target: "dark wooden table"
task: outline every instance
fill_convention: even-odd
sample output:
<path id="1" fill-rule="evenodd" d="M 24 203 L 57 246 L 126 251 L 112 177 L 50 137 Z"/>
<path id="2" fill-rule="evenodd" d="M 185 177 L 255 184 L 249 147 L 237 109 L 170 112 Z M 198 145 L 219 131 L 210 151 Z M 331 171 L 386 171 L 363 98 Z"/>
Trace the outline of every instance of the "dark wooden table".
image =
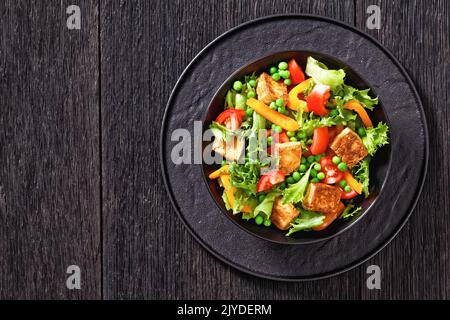
<path id="1" fill-rule="evenodd" d="M 384 1 L 374 0 L 264 1 L 260 0 L 168 1 L 87 1 L 48 1 L 2 0 L 0 7 L 0 299 L 132 299 L 136 298 L 155 299 L 193 298 L 212 299 L 303 299 L 324 298 L 343 299 L 450 298 L 450 211 L 449 182 L 450 98 L 449 33 L 450 1 Z M 160 174 L 158 154 L 159 134 L 163 111 L 171 90 L 180 74 L 194 56 L 215 37 L 235 26 L 252 19 L 278 13 L 311 13 L 341 20 L 371 34 L 389 49 L 407 69 L 416 84 L 423 101 L 430 131 L 430 163 L 425 188 L 410 220 L 391 244 L 375 257 L 353 270 L 327 280 L 299 283 L 283 283 L 251 277 L 228 267 L 200 247 L 181 224 L 168 199 Z M 382 290 L 368 290 L 366 268 L 372 264 L 380 265 L 382 272 Z M 72 4 L 80 5 L 82 14 L 82 30 L 68 30 L 66 8 Z M 66 267 L 77 264 L 81 269 L 81 290 L 67 290 L 66 285 Z M 367 7 L 373 3 L 381 7 L 381 30 L 366 29 Z"/>

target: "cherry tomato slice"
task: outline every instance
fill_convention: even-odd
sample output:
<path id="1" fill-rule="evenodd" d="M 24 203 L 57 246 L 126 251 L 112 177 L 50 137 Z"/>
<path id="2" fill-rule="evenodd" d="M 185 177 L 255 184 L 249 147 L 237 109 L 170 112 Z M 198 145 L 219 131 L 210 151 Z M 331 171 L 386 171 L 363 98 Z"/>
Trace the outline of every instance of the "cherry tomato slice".
<path id="1" fill-rule="evenodd" d="M 245 114 L 244 110 L 235 109 L 231 108 L 224 111 L 216 118 L 216 122 L 220 124 L 224 124 L 225 122 L 226 127 L 231 130 L 235 130 L 239 129 Z"/>
<path id="2" fill-rule="evenodd" d="M 320 127 L 322 128 L 318 128 L 314 129 L 313 142 L 310 149 L 313 155 L 317 155 L 325 152 L 326 151 L 328 146 L 329 140 L 328 128 L 326 127 Z"/>
<path id="3" fill-rule="evenodd" d="M 291 59 L 288 64 L 288 69 L 290 73 L 290 77 L 293 85 L 299 84 L 305 80 L 305 76 L 301 68 L 297 63 L 295 59 Z"/>
<path id="4" fill-rule="evenodd" d="M 335 184 L 339 182 L 340 180 L 344 179 L 344 174 L 342 171 L 338 170 L 337 166 L 332 162 L 332 157 L 330 156 L 325 156 L 327 157 L 323 157 L 320 159 L 321 171 L 326 174 L 325 175 L 325 179 L 322 181 L 327 184 Z"/>
<path id="5" fill-rule="evenodd" d="M 316 84 L 313 89 L 307 97 L 307 104 L 308 110 L 320 116 L 324 116 L 328 114 L 329 110 L 325 106 L 330 96 L 330 86 L 321 84 Z"/>
<path id="6" fill-rule="evenodd" d="M 257 185 L 257 192 L 260 192 L 265 191 L 270 189 L 275 185 L 284 181 L 285 179 L 285 175 L 282 171 L 278 170 L 273 170 L 261 176 L 261 177 Z"/>
<path id="7" fill-rule="evenodd" d="M 358 194 L 356 191 L 353 190 L 349 192 L 342 191 L 341 195 L 341 199 L 351 199 L 359 195 Z"/>

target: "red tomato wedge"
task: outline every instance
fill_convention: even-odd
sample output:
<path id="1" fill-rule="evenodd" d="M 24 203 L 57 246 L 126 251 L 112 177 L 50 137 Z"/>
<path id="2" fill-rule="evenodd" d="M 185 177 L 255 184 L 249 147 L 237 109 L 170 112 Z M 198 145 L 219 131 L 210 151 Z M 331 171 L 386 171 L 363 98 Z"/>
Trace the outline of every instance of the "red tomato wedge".
<path id="1" fill-rule="evenodd" d="M 320 116 L 324 116 L 328 114 L 329 110 L 325 106 L 330 96 L 330 86 L 320 84 L 316 84 L 311 92 L 307 97 L 307 104 L 308 110 Z"/>
<path id="2" fill-rule="evenodd" d="M 284 181 L 285 179 L 285 175 L 282 171 L 278 170 L 273 170 L 261 176 L 259 181 L 257 185 L 257 192 L 260 192 L 265 191 L 270 189 L 275 185 Z"/>
<path id="3" fill-rule="evenodd" d="M 299 84 L 305 80 L 305 76 L 301 68 L 297 63 L 295 59 L 291 59 L 288 64 L 288 69 L 290 73 L 290 77 L 293 85 Z"/>
<path id="4" fill-rule="evenodd" d="M 345 199 L 351 199 L 359 195 L 358 194 L 355 190 L 354 190 L 352 190 L 349 192 L 342 191 L 341 195 L 341 199 L 347 200 Z"/>
<path id="5" fill-rule="evenodd" d="M 320 153 L 325 153 L 327 149 L 329 141 L 329 137 L 328 128 L 326 127 L 320 127 L 322 128 L 318 128 L 314 129 L 313 142 L 310 149 L 312 154 L 315 155 L 322 154 Z"/>
<path id="6" fill-rule="evenodd" d="M 231 108 L 224 111 L 216 118 L 216 122 L 220 124 L 225 124 L 226 127 L 231 130 L 237 130 L 239 129 L 245 114 L 244 110 L 235 109 Z"/>
<path id="7" fill-rule="evenodd" d="M 326 174 L 325 175 L 325 179 L 322 181 L 327 184 L 333 184 L 337 183 L 341 180 L 344 179 L 344 173 L 338 169 L 336 165 L 332 162 L 332 157 L 330 156 L 325 156 L 327 157 L 323 157 L 320 159 L 321 171 Z"/>

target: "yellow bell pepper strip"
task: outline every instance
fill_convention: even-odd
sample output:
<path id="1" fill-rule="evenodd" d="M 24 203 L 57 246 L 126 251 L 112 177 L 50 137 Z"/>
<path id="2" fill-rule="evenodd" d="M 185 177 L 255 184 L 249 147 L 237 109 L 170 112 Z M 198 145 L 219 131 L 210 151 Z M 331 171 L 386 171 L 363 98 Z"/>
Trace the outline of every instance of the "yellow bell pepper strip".
<path id="1" fill-rule="evenodd" d="M 226 174 L 228 173 L 229 165 L 225 165 L 223 166 L 217 170 L 213 172 L 209 175 L 209 179 L 211 179 L 211 180 L 219 178 L 220 175 L 222 174 Z"/>
<path id="2" fill-rule="evenodd" d="M 235 189 L 231 184 L 231 179 L 229 174 L 222 174 L 218 177 L 225 191 L 229 203 L 233 208 L 234 202 L 234 195 Z M 241 212 L 247 213 L 251 213 L 251 207 L 248 205 L 244 205 L 241 210 Z"/>
<path id="3" fill-rule="evenodd" d="M 366 127 L 373 127 L 372 121 L 371 120 L 368 114 L 362 105 L 356 100 L 351 100 L 344 105 L 344 108 L 355 111 L 359 116 Z"/>
<path id="4" fill-rule="evenodd" d="M 359 194 L 361 194 L 363 190 L 363 185 L 354 178 L 350 172 L 351 171 L 345 171 L 344 176 L 344 178 L 347 183 L 353 190 Z"/>
<path id="5" fill-rule="evenodd" d="M 297 131 L 299 128 L 299 124 L 295 120 L 276 111 L 271 109 L 267 105 L 260 101 L 253 98 L 249 98 L 246 102 L 248 106 L 266 119 L 288 131 Z"/>
<path id="6" fill-rule="evenodd" d="M 312 80 L 312 78 L 311 78 L 302 82 L 289 91 L 289 100 L 287 106 L 292 110 L 297 111 L 299 107 L 303 107 L 304 112 L 308 112 L 308 108 L 306 103 L 307 102 L 298 98 L 298 95 L 306 90 L 310 84 Z"/>

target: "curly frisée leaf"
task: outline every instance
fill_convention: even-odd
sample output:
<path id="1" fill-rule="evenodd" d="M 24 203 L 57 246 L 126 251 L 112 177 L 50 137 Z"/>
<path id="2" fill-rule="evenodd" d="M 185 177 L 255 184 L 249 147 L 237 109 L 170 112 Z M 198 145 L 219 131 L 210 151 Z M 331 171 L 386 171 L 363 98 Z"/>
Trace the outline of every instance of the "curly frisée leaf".
<path id="1" fill-rule="evenodd" d="M 371 156 L 373 156 L 380 147 L 389 143 L 388 135 L 389 127 L 384 123 L 380 122 L 376 127 L 370 128 L 366 128 L 366 136 L 362 139 L 365 146 Z"/>
<path id="2" fill-rule="evenodd" d="M 374 106 L 378 104 L 378 97 L 374 98 L 371 98 L 368 93 L 369 93 L 370 89 L 359 90 L 351 86 L 347 85 L 343 85 L 341 89 L 336 92 L 334 97 L 336 101 L 338 106 L 342 106 L 346 103 L 352 100 L 356 100 L 360 102 L 365 108 L 372 111 Z"/>
<path id="3" fill-rule="evenodd" d="M 362 187 L 363 192 L 365 195 L 365 197 L 368 197 L 370 193 L 369 192 L 369 185 L 370 181 L 369 174 L 370 174 L 369 170 L 370 162 L 371 158 L 369 156 L 359 162 L 358 166 L 354 169 L 354 177 L 362 184 L 363 188 Z"/>
<path id="4" fill-rule="evenodd" d="M 256 186 L 258 182 L 260 174 L 260 167 L 258 163 L 253 163 L 247 162 L 244 164 L 238 164 L 234 162 L 230 164 L 229 171 L 231 180 L 231 184 L 235 187 L 246 192 L 247 194 L 252 195 L 256 195 Z"/>
<path id="5" fill-rule="evenodd" d="M 294 233 L 300 231 L 305 230 L 309 230 L 313 228 L 322 224 L 325 217 L 323 214 L 313 212 L 305 210 L 300 210 L 300 214 L 298 218 L 293 222 L 291 227 L 286 235 L 287 236 L 289 236 Z"/>
<path id="6" fill-rule="evenodd" d="M 347 206 L 343 212 L 340 218 L 345 219 L 346 219 L 350 218 L 359 213 L 362 209 L 361 207 L 357 207 L 353 204 L 351 203 L 347 205 Z"/>
<path id="7" fill-rule="evenodd" d="M 328 85 L 333 89 L 342 86 L 344 83 L 345 73 L 343 69 L 335 70 L 330 70 L 322 63 L 310 56 L 308 57 L 305 72 L 308 76 L 312 77 L 315 83 L 321 84 Z"/>

